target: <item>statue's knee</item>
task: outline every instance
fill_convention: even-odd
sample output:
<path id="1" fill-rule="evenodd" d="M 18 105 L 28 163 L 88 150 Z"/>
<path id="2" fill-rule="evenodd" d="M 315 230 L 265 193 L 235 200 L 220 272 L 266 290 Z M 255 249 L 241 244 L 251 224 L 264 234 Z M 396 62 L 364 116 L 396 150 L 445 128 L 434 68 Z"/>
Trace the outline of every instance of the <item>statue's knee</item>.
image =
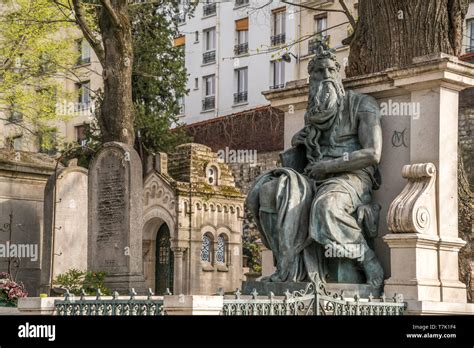
<path id="1" fill-rule="evenodd" d="M 313 212 L 317 214 L 326 214 L 326 213 L 331 211 L 332 199 L 328 194 L 324 196 L 316 199 L 313 206 Z"/>

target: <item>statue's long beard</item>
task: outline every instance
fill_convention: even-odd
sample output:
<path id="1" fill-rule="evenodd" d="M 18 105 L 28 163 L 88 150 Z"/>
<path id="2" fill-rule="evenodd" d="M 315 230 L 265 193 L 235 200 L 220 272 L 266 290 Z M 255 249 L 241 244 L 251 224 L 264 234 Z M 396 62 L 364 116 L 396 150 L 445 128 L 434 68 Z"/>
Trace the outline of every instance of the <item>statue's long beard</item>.
<path id="1" fill-rule="evenodd" d="M 335 113 L 337 110 L 339 98 L 342 97 L 338 93 L 335 82 L 331 80 L 325 80 L 320 83 L 317 87 L 315 98 L 315 110 L 317 113 L 320 112 L 325 114 L 333 112 Z"/>

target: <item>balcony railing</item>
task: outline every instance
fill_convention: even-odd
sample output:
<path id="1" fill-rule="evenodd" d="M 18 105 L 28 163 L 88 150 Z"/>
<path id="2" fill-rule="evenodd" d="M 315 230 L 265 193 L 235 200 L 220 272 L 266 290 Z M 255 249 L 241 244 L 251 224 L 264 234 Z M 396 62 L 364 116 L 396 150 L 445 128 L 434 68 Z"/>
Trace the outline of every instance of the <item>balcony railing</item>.
<path id="1" fill-rule="evenodd" d="M 315 36 L 315 38 L 308 41 L 308 54 L 315 54 L 316 52 L 317 43 L 320 42 L 330 43 L 329 42 L 330 36 L 328 35 L 322 35 L 320 34 Z"/>
<path id="2" fill-rule="evenodd" d="M 249 0 L 236 0 L 235 3 L 235 7 L 237 7 L 244 6 L 249 4 Z"/>
<path id="3" fill-rule="evenodd" d="M 91 58 L 89 57 L 79 57 L 76 63 L 77 66 L 88 64 L 90 64 L 91 60 Z"/>
<path id="4" fill-rule="evenodd" d="M 243 103 L 243 102 L 247 102 L 248 96 L 248 92 L 246 91 L 244 92 L 234 93 L 234 104 Z"/>
<path id="5" fill-rule="evenodd" d="M 240 55 L 248 53 L 248 43 L 246 42 L 247 43 L 238 44 L 234 46 L 234 54 L 236 55 Z"/>
<path id="6" fill-rule="evenodd" d="M 216 3 L 211 3 L 209 4 L 205 4 L 203 7 L 203 16 L 210 16 L 216 14 Z"/>
<path id="7" fill-rule="evenodd" d="M 215 49 L 214 51 L 210 51 L 203 53 L 203 64 L 212 63 L 210 62 L 215 62 L 216 58 L 216 54 Z"/>
<path id="8" fill-rule="evenodd" d="M 275 85 L 271 85 L 270 88 L 271 90 L 280 89 L 284 88 L 285 86 L 285 84 L 273 84 Z"/>
<path id="9" fill-rule="evenodd" d="M 274 46 L 280 45 L 285 43 L 286 38 L 286 34 L 284 33 L 280 34 L 271 36 L 271 45 Z"/>
<path id="10" fill-rule="evenodd" d="M 202 110 L 204 111 L 211 110 L 215 108 L 215 96 L 207 96 L 209 97 L 205 97 L 202 102 Z"/>
<path id="11" fill-rule="evenodd" d="M 466 51 L 468 53 L 474 52 L 474 46 L 471 46 L 467 48 Z"/>
<path id="12" fill-rule="evenodd" d="M 181 13 L 177 15 L 176 16 L 176 20 L 178 24 L 182 24 L 186 22 L 186 17 L 185 13 Z"/>

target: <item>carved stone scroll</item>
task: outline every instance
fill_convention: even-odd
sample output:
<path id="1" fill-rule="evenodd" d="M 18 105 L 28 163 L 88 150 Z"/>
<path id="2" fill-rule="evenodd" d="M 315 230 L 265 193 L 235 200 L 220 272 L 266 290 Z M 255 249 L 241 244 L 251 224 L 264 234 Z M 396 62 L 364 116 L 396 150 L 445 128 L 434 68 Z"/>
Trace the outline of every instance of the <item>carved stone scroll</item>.
<path id="1" fill-rule="evenodd" d="M 395 199 L 390 206 L 387 217 L 388 230 L 393 233 L 420 233 L 433 235 L 437 235 L 436 200 L 435 192 L 436 174 L 436 168 L 434 164 L 430 163 L 425 163 L 421 164 L 405 165 L 401 175 L 409 181 L 403 190 Z"/>

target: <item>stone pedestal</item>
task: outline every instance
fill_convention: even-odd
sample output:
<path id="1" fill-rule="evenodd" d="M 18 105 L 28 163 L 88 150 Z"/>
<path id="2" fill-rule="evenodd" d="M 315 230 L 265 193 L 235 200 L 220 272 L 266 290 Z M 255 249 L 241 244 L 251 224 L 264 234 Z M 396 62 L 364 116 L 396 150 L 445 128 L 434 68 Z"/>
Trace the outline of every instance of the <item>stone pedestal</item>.
<path id="1" fill-rule="evenodd" d="M 220 315 L 223 308 L 223 296 L 214 296 L 192 295 L 164 295 L 164 305 L 163 309 L 166 315 Z"/>
<path id="2" fill-rule="evenodd" d="M 132 287 L 139 293 L 146 290 L 143 275 L 142 236 L 143 220 L 142 203 L 143 196 L 142 167 L 141 161 L 136 151 L 126 144 L 111 142 L 103 145 L 96 155 L 90 167 L 89 172 L 88 192 L 89 200 L 88 228 L 89 232 L 88 245 L 88 269 L 95 271 L 103 271 L 107 273 L 105 286 L 120 293 L 127 293 Z"/>

